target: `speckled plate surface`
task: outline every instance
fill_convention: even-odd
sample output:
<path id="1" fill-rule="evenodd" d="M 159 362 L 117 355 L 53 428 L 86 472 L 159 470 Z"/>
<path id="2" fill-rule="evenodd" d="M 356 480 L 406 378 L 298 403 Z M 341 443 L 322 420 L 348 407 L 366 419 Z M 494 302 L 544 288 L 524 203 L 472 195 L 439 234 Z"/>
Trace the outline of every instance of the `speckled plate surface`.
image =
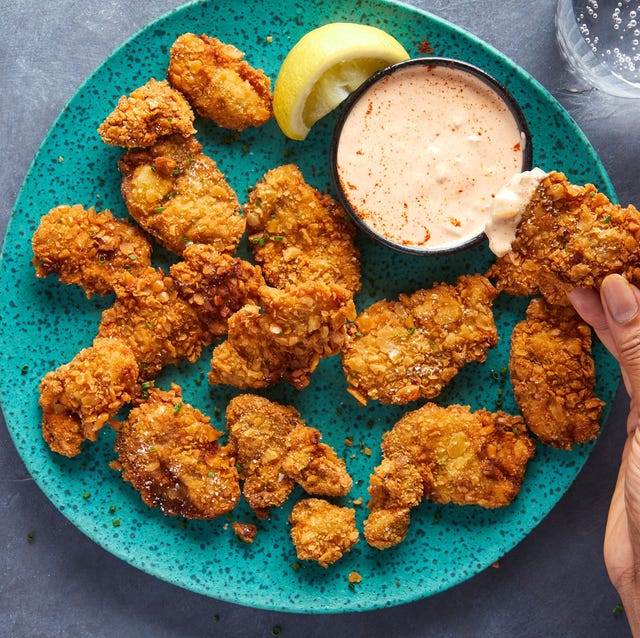
<path id="1" fill-rule="evenodd" d="M 205 595 L 250 606 L 298 612 L 340 612 L 387 607 L 427 596 L 452 586 L 483 570 L 517 544 L 550 511 L 581 469 L 593 446 L 587 444 L 569 453 L 538 446 L 518 499 L 509 507 L 496 511 L 424 503 L 414 511 L 408 538 L 398 547 L 380 553 L 361 540 L 348 555 L 328 569 L 297 562 L 286 519 L 299 490 L 267 521 L 256 521 L 246 505 L 240 504 L 231 517 L 204 523 L 167 517 L 143 504 L 138 494 L 107 465 L 113 458 L 113 432 L 104 428 L 96 444 L 85 444 L 83 454 L 72 460 L 53 455 L 41 441 L 38 384 L 45 372 L 67 362 L 93 339 L 102 311 L 112 299 L 86 299 L 82 290 L 60 284 L 55 278 L 37 280 L 32 269 L 30 239 L 40 217 L 55 205 L 79 203 L 125 216 L 116 164 L 121 151 L 103 145 L 95 130 L 119 98 L 152 77 L 164 77 L 170 45 L 178 34 L 188 31 L 213 35 L 246 51 L 248 60 L 275 79 L 281 60 L 299 37 L 312 28 L 331 21 L 363 22 L 381 27 L 397 37 L 415 58 L 427 43 L 436 55 L 456 57 L 484 68 L 503 82 L 520 102 L 533 133 L 534 165 L 565 171 L 574 182 L 593 182 L 612 197 L 612 185 L 592 148 L 562 108 L 533 79 L 489 46 L 439 18 L 383 1 L 329 0 L 319 3 L 285 0 L 271 2 L 219 0 L 186 6 L 153 23 L 111 55 L 84 84 L 57 119 L 35 159 L 18 198 L 4 244 L 1 267 L 0 384 L 3 412 L 15 444 L 33 477 L 57 508 L 85 533 L 109 551 L 150 574 Z M 418 407 L 359 406 L 345 391 L 345 382 L 337 356 L 322 362 L 307 389 L 297 392 L 283 384 L 263 394 L 294 406 L 345 459 L 356 482 L 344 505 L 367 496 L 368 476 L 379 461 L 381 436 L 406 410 Z M 269 169 L 287 162 L 297 162 L 309 182 L 320 189 L 330 188 L 328 149 L 336 112 L 314 127 L 306 142 L 286 141 L 273 121 L 260 129 L 245 131 L 237 137 L 197 120 L 198 137 L 244 202 L 248 188 Z M 460 273 L 483 272 L 493 259 L 484 244 L 457 256 L 433 260 L 393 253 L 360 237 L 364 290 L 356 299 L 359 311 L 380 297 L 392 298 L 439 281 L 453 282 Z M 506 411 L 516 411 L 508 379 L 500 371 L 507 365 L 510 330 L 523 316 L 526 300 L 500 296 L 494 306 L 501 340 L 484 365 L 468 364 L 436 401 L 443 405 L 456 402 L 495 410 L 500 399 Z M 214 424 L 224 430 L 224 409 L 234 391 L 204 383 L 211 349 L 195 364 L 167 368 L 157 380 L 163 388 L 173 381 L 183 386 L 185 399 L 211 416 Z M 617 366 L 598 343 L 595 348 L 599 396 L 611 402 L 618 382 Z M 232 520 L 255 522 L 260 530 L 254 545 L 241 544 L 230 529 Z M 364 580 L 353 588 L 347 582 L 350 571 L 358 571 Z M 356 515 L 361 530 L 367 508 L 359 506 Z M 166 266 L 166 257 L 157 256 L 157 264 Z"/>

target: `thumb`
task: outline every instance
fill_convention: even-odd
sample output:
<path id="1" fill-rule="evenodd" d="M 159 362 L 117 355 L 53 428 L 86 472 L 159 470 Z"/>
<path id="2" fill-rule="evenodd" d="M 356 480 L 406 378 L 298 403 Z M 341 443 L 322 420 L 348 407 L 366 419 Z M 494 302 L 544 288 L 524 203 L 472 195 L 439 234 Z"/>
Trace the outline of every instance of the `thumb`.
<path id="1" fill-rule="evenodd" d="M 609 275 L 603 280 L 600 291 L 604 310 L 610 326 L 611 334 L 622 370 L 629 395 L 634 403 L 640 402 L 640 290 L 628 283 L 621 275 Z"/>

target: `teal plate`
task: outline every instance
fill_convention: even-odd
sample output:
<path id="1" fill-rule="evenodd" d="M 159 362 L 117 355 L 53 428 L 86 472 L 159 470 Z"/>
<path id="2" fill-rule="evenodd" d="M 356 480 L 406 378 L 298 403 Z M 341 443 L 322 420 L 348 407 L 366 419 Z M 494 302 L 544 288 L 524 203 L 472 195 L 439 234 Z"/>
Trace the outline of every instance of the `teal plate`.
<path id="1" fill-rule="evenodd" d="M 345 557 L 328 569 L 297 561 L 286 521 L 293 503 L 303 494 L 296 492 L 266 521 L 257 521 L 244 502 L 228 518 L 203 523 L 167 517 L 143 504 L 138 494 L 108 466 L 114 458 L 112 430 L 104 428 L 95 444 L 85 444 L 82 455 L 70 460 L 51 453 L 41 438 L 37 388 L 44 373 L 66 362 L 94 339 L 101 313 L 112 299 L 86 299 L 81 289 L 34 277 L 30 240 L 41 216 L 55 205 L 79 203 L 125 216 L 116 164 L 121 151 L 104 145 L 95 131 L 121 95 L 129 93 L 149 78 L 165 76 L 169 49 L 176 36 L 186 31 L 211 34 L 244 50 L 250 63 L 265 70 L 274 80 L 284 55 L 306 31 L 332 21 L 362 22 L 381 27 L 399 39 L 414 58 L 426 42 L 437 55 L 459 58 L 484 68 L 504 83 L 520 102 L 532 130 L 535 166 L 565 171 L 574 183 L 592 182 L 613 198 L 613 188 L 592 147 L 560 105 L 529 75 L 479 39 L 431 15 L 382 0 L 328 0 L 317 3 L 299 1 L 221 0 L 188 5 L 157 20 L 119 48 L 91 75 L 61 113 L 40 148 L 17 199 L 4 244 L 0 275 L 2 310 L 0 369 L 1 400 L 9 431 L 30 473 L 57 509 L 103 548 L 133 565 L 168 582 L 219 599 L 255 607 L 296 612 L 345 612 L 387 607 L 428 596 L 466 580 L 492 564 L 524 538 L 554 506 L 582 468 L 593 446 L 588 443 L 569 453 L 538 446 L 518 499 L 510 506 L 496 511 L 425 503 L 414 511 L 408 537 L 398 546 L 380 553 L 362 540 Z M 297 407 L 309 424 L 320 429 L 326 441 L 345 457 L 355 487 L 341 503 L 356 506 L 359 530 L 366 515 L 368 477 L 380 458 L 380 437 L 411 405 L 400 408 L 376 404 L 360 407 L 348 393 L 337 356 L 322 362 L 309 387 L 300 392 L 282 384 L 263 394 Z M 198 119 L 198 137 L 244 202 L 249 187 L 271 168 L 290 161 L 299 165 L 308 181 L 321 190 L 330 188 L 328 150 L 336 111 L 315 126 L 305 142 L 285 140 L 274 121 L 236 137 Z M 442 281 L 453 282 L 461 273 L 484 272 L 493 259 L 485 244 L 455 256 L 433 260 L 394 253 L 361 237 L 363 291 L 355 300 L 360 311 L 378 298 L 388 298 Z M 500 295 L 494 308 L 501 341 L 484 364 L 468 364 L 436 401 L 443 405 L 455 402 L 494 410 L 501 400 L 505 410 L 516 412 L 508 378 L 500 371 L 507 365 L 511 329 L 523 316 L 527 300 Z M 172 380 L 183 387 L 185 399 L 212 417 L 213 424 L 224 430 L 224 410 L 234 390 L 206 385 L 210 349 L 195 365 L 181 365 L 164 370 L 157 383 L 166 388 Z M 618 381 L 618 367 L 600 344 L 596 344 L 597 392 L 610 406 Z M 241 544 L 230 529 L 234 520 L 257 523 L 259 531 L 254 544 Z M 352 570 L 362 574 L 362 582 L 351 588 L 347 577 Z M 157 264 L 166 267 L 168 257 L 158 251 Z"/>

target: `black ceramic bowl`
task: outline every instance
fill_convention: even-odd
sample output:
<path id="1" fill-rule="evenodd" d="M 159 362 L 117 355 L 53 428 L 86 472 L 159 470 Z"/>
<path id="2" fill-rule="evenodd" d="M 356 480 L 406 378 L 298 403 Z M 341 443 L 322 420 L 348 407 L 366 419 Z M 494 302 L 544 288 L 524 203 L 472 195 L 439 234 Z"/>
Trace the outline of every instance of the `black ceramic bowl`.
<path id="1" fill-rule="evenodd" d="M 427 232 L 423 244 L 414 239 L 400 241 L 373 226 L 358 209 L 358 203 L 354 203 L 350 195 L 353 190 L 339 160 L 340 145 L 346 127 L 350 126 L 349 118 L 355 106 L 368 98 L 373 87 L 393 74 L 403 73 L 410 67 L 427 76 L 436 67 L 444 67 L 453 71 L 452 77 L 464 79 L 476 86 L 489 88 L 491 99 L 496 98 L 511 127 L 515 126 L 519 132 L 520 144 L 510 161 L 514 163 L 513 174 L 532 169 L 532 153 L 530 132 L 524 115 L 518 103 L 506 88 L 493 77 L 481 69 L 467 63 L 447 58 L 427 57 L 407 60 L 381 70 L 366 81 L 350 95 L 344 104 L 333 134 L 330 152 L 331 173 L 335 191 L 340 202 L 358 227 L 385 246 L 407 253 L 418 255 L 437 255 L 450 254 L 478 244 L 484 237 L 484 223 L 481 229 L 473 229 L 471 235 L 467 234 L 441 245 L 429 244 Z M 372 190 L 382 188 L 393 189 L 400 188 L 396 182 L 397 174 L 378 180 Z M 385 138 L 385 134 L 381 129 L 376 143 L 385 151 L 375 151 L 388 153 L 391 142 Z M 424 139 L 414 139 L 407 145 L 413 148 L 426 143 Z M 400 106 L 408 111 L 412 106 L 411 102 Z M 521 165 L 517 167 L 518 151 L 521 155 Z M 366 157 L 366 152 L 359 151 L 355 154 Z M 353 156 L 355 152 L 352 148 L 348 153 Z M 375 161 L 368 166 L 378 166 Z M 504 178 L 505 184 L 511 175 Z M 357 159 L 362 163 L 367 159 Z M 484 193 L 489 198 L 491 193 Z M 340 157 L 345 157 L 343 152 Z"/>

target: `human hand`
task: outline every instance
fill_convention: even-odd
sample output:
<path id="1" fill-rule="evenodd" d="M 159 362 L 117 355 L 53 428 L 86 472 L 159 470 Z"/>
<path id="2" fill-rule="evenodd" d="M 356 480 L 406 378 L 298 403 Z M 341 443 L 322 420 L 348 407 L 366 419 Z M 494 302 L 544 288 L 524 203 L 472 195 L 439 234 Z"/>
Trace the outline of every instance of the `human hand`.
<path id="1" fill-rule="evenodd" d="M 583 319 L 592 326 L 603 343 L 619 362 L 625 386 L 630 398 L 630 407 L 627 423 L 627 440 L 624 447 L 621 464 L 608 515 L 604 546 L 604 558 L 609 576 L 620 595 L 634 636 L 640 636 L 640 426 L 640 317 L 640 290 L 618 275 L 610 275 L 603 281 L 600 291 L 576 289 L 569 293 L 570 300 Z"/>

